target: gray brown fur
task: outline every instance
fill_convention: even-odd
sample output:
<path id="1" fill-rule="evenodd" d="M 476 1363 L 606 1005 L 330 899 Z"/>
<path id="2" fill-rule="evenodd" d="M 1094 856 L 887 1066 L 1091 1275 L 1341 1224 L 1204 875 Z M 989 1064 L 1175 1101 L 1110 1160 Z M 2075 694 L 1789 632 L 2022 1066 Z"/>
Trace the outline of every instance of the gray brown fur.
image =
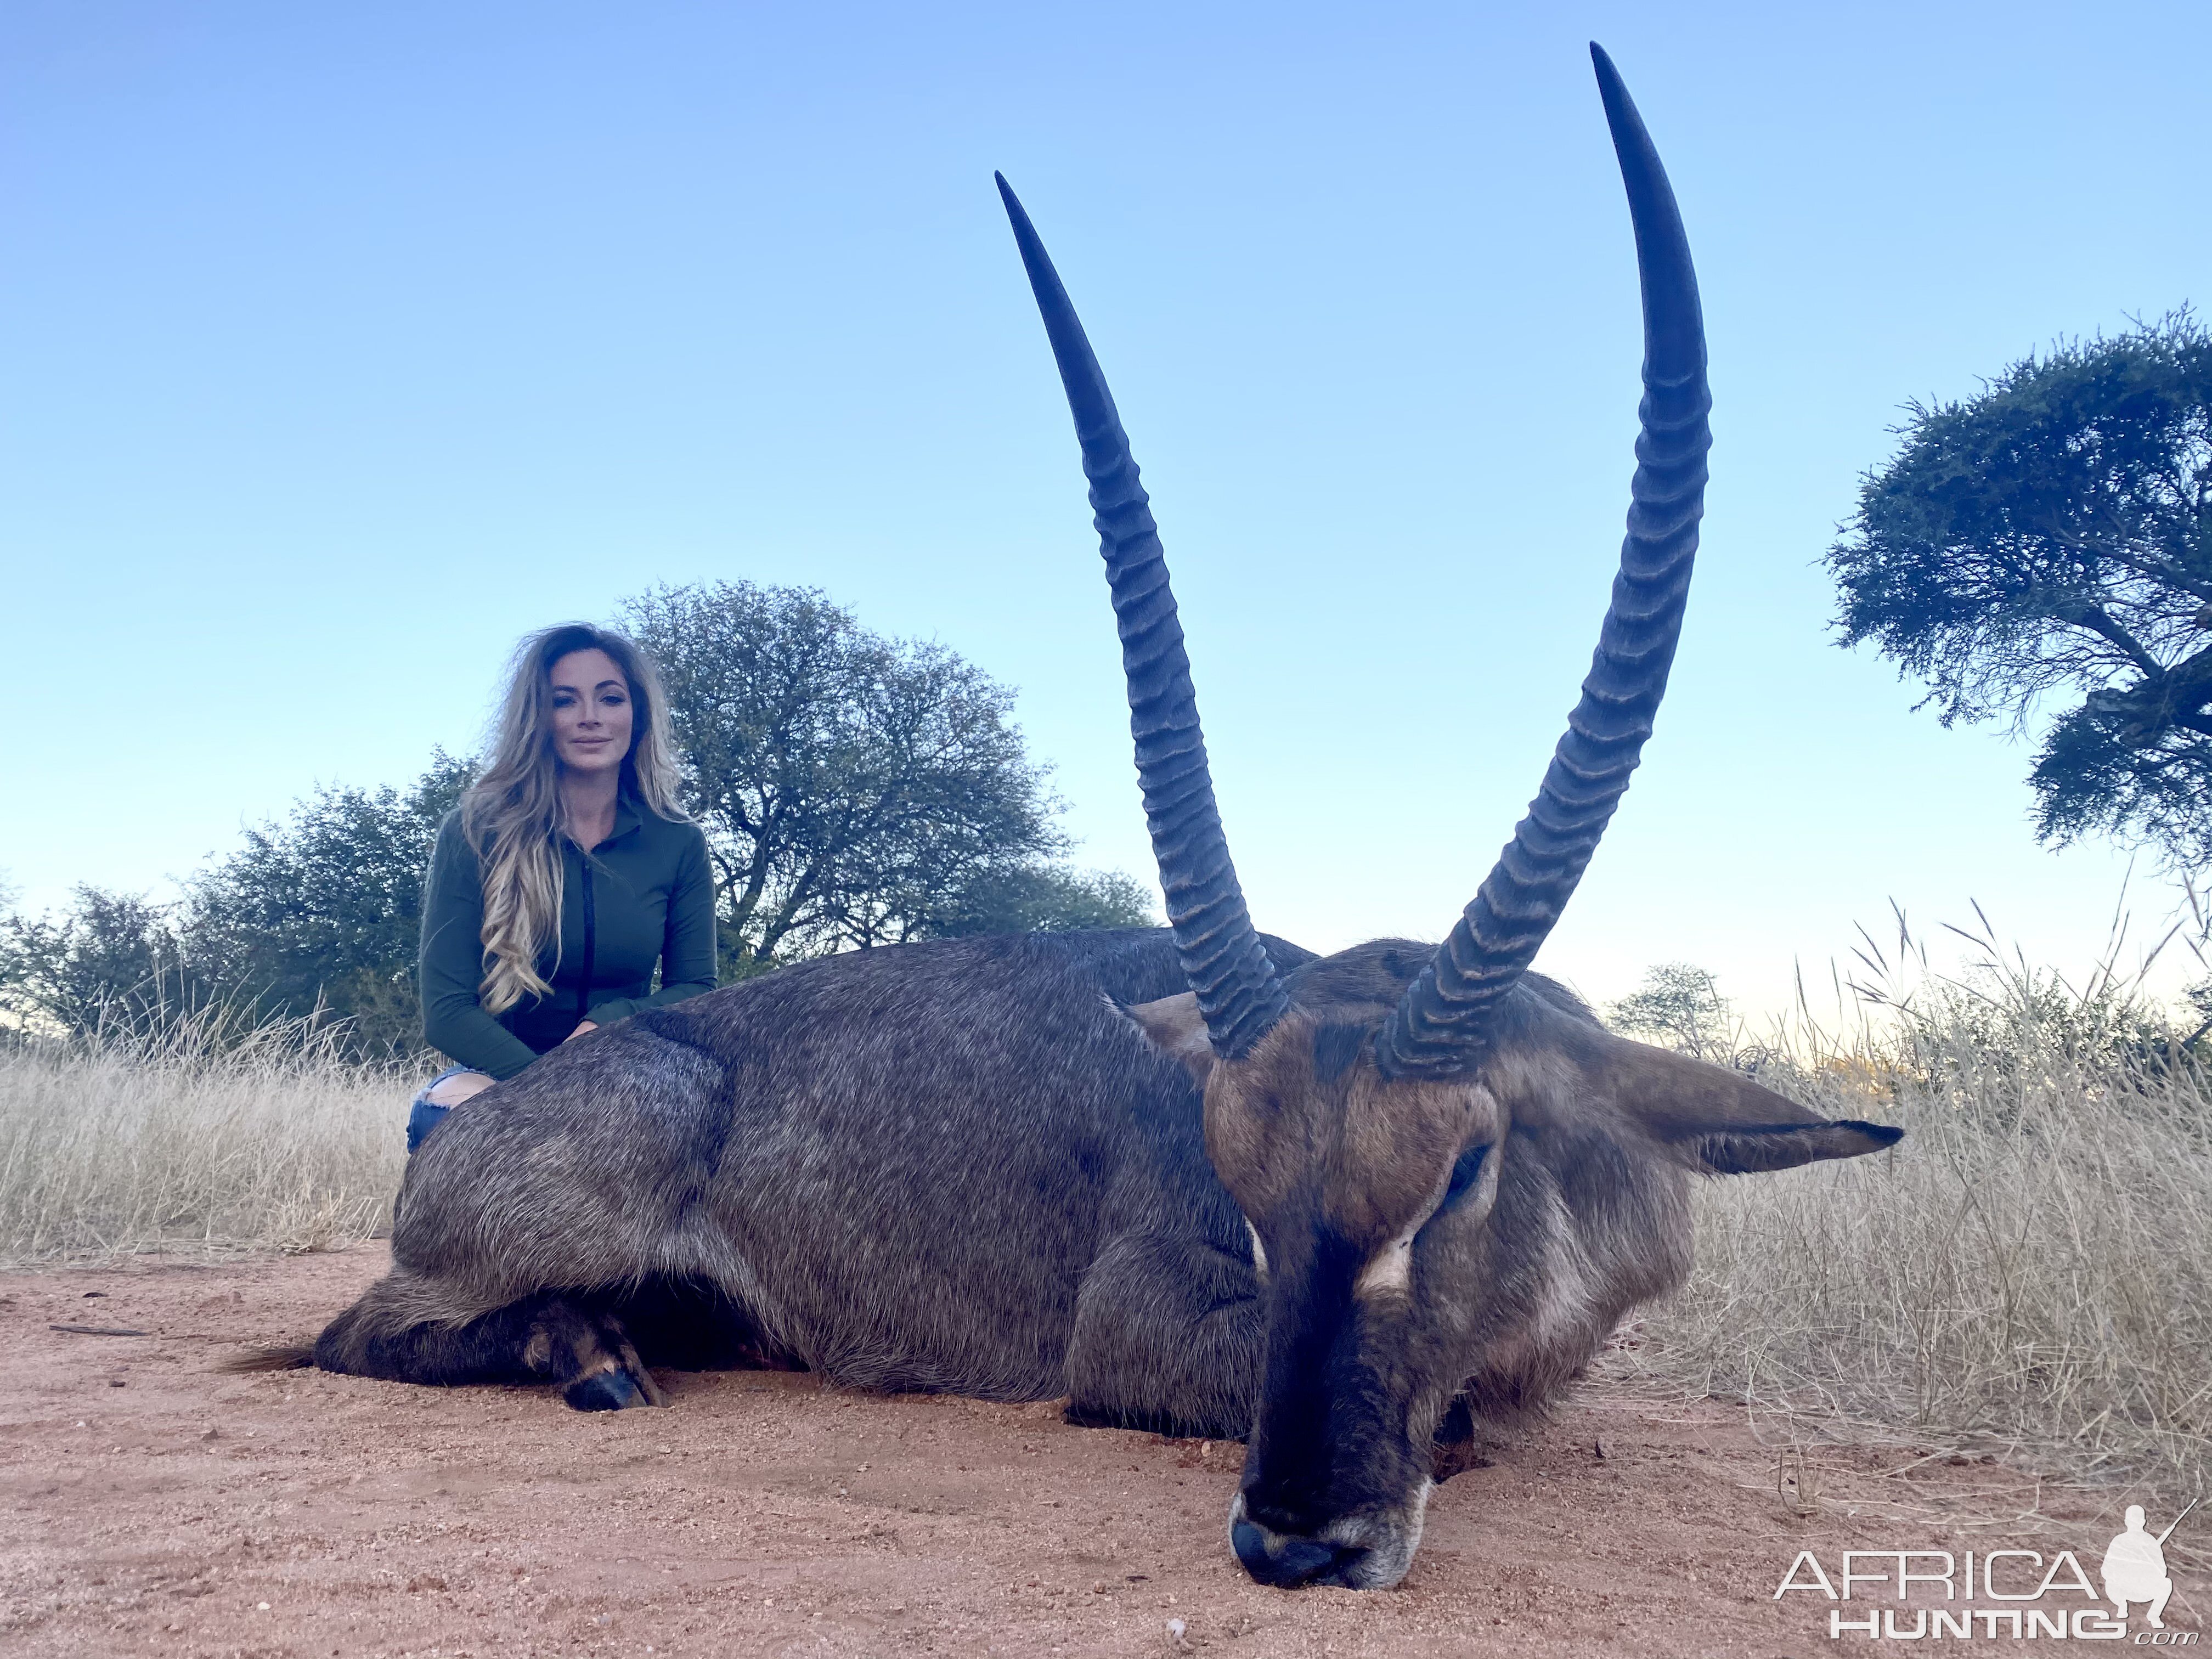
<path id="1" fill-rule="evenodd" d="M 1164 932 L 955 940 L 852 954 L 794 967 L 591 1034 L 458 1108 L 410 1160 L 393 1231 L 394 1272 L 323 1334 L 316 1359 L 327 1369 L 415 1379 L 434 1360 L 407 1345 L 425 1326 L 452 1334 L 457 1364 L 513 1375 L 517 1358 L 474 1354 L 465 1328 L 538 1297 L 615 1313 L 640 1293 L 672 1285 L 713 1287 L 753 1351 L 863 1388 L 942 1389 L 1012 1401 L 1076 1395 L 1078 1405 L 1213 1433 L 1241 1432 L 1249 1399 L 1237 1363 L 1132 1364 L 1127 1345 L 1180 1318 L 1187 1349 L 1190 1310 L 1161 1303 L 1161 1285 L 1178 1281 L 1212 1304 L 1249 1297 L 1243 1224 L 1204 1162 L 1197 1088 L 1116 1006 L 1178 989 L 1181 971 Z M 1271 941 L 1292 963 L 1307 954 Z"/>
<path id="2" fill-rule="evenodd" d="M 1534 975 L 1516 993 L 1483 1081 L 1381 1083 L 1371 1065 L 1372 1035 L 1429 948 L 1385 940 L 1322 960 L 1272 938 L 1292 1009 L 1245 1062 L 1212 1066 L 1169 935 L 1165 932 L 973 939 L 854 953 L 794 967 L 588 1035 L 459 1108 L 411 1160 L 393 1233 L 394 1270 L 323 1333 L 314 1359 L 329 1370 L 436 1383 L 540 1379 L 586 1407 L 636 1403 L 651 1362 L 801 1364 L 844 1384 L 1025 1401 L 1068 1396 L 1073 1419 L 1252 1440 L 1237 1520 L 1275 1539 L 1328 1540 L 1325 1571 L 1291 1547 L 1279 1582 L 1394 1583 L 1413 1556 L 1437 1438 L 1504 1427 L 1557 1393 L 1632 1306 L 1677 1282 L 1689 1261 L 1688 1172 L 1747 1133 L 1768 1164 L 1874 1149 L 1883 1133 L 1822 1121 L 1735 1075 L 1610 1036 L 1566 991 Z M 1359 1296 L 1349 1283 L 1406 1208 L 1435 1195 L 1468 1134 L 1487 1135 L 1496 1196 L 1480 1216 L 1459 1201 L 1429 1217 L 1409 1245 L 1409 1292 Z M 1402 1136 L 1379 1162 L 1346 1164 L 1330 1139 L 1375 1131 Z M 1317 1071 L 1314 1056 L 1351 1028 L 1357 1054 Z M 1306 1370 L 1276 1375 L 1317 1332 L 1324 1340 Z M 1241 1133 L 1249 1143 L 1226 1184 L 1216 1170 Z M 1267 1241 L 1268 1272 L 1257 1272 L 1247 1213 Z"/>

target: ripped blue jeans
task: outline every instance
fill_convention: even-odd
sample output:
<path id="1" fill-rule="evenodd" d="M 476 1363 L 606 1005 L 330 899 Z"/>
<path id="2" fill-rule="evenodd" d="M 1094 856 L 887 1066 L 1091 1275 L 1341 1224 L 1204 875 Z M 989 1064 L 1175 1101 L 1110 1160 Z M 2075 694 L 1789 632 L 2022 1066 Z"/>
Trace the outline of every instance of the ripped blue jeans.
<path id="1" fill-rule="evenodd" d="M 410 1157 L 452 1109 L 447 1106 L 434 1103 L 428 1098 L 430 1093 L 448 1079 L 472 1072 L 475 1068 L 464 1066 L 453 1066 L 447 1068 L 424 1085 L 411 1102 L 406 1132 L 406 1149 Z"/>

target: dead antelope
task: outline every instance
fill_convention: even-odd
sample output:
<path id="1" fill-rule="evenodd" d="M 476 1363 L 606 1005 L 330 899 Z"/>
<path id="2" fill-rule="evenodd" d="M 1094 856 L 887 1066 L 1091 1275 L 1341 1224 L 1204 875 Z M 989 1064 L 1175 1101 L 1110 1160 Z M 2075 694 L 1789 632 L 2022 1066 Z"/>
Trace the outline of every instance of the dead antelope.
<path id="1" fill-rule="evenodd" d="M 1413 1558 L 1439 1445 L 1509 1425 L 1558 1391 L 1633 1305 L 1678 1283 L 1690 1259 L 1689 1174 L 1765 1171 L 1888 1146 L 1896 1129 L 1822 1119 L 1735 1073 L 1612 1036 L 1569 992 L 1525 970 L 1572 891 L 1637 763 L 1674 652 L 1702 508 L 1708 400 L 1696 278 L 1667 178 L 1611 63 L 1593 52 L 1636 229 L 1647 337 L 1642 432 L 1622 564 L 1590 674 L 1530 813 L 1441 948 L 1380 940 L 1322 959 L 1254 931 L 1218 825 L 1179 624 L 1153 522 L 1111 398 L 1067 298 L 1019 204 L 1000 185 L 1073 407 L 1123 646 L 1137 759 L 1172 932 L 968 939 L 881 949 L 800 964 L 594 1032 L 460 1106 L 411 1161 L 392 1237 L 393 1271 L 324 1331 L 311 1360 L 335 1370 L 435 1384 L 539 1379 L 586 1409 L 657 1400 L 647 1364 L 797 1363 L 848 1383 L 1027 1401 L 1067 1395 L 1072 1420 L 1249 1439 L 1229 1538 L 1249 1573 L 1267 1584 L 1393 1585 Z"/>

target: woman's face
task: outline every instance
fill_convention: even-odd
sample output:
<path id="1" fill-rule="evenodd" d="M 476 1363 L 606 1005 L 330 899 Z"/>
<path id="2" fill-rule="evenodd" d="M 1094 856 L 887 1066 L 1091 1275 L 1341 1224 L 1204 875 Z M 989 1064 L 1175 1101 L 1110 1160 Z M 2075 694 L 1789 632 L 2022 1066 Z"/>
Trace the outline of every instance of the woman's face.
<path id="1" fill-rule="evenodd" d="M 569 653 L 555 660 L 549 672 L 555 755 L 562 768 L 583 774 L 617 769 L 629 752 L 633 727 L 633 706 L 628 682 L 610 655 L 595 647 Z"/>

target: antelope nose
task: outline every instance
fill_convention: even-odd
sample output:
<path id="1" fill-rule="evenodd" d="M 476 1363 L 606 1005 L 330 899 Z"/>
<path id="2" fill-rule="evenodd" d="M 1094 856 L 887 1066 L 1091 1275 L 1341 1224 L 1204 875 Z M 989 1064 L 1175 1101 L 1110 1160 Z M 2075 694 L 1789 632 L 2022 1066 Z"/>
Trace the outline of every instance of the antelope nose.
<path id="1" fill-rule="evenodd" d="M 1335 1545 L 1316 1538 L 1279 1533 L 1248 1519 L 1237 1519 L 1231 1527 L 1232 1546 L 1243 1566 L 1255 1581 L 1273 1587 L 1288 1589 L 1318 1581 L 1342 1583 L 1345 1572 L 1368 1552 L 1361 1547 Z"/>

